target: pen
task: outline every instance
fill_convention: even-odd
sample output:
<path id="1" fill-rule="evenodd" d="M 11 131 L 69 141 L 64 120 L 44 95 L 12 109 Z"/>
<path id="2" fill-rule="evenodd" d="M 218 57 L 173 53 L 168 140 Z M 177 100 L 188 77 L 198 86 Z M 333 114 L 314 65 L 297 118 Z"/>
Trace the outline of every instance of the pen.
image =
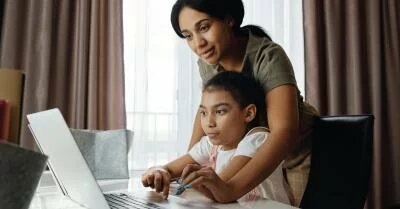
<path id="1" fill-rule="evenodd" d="M 182 194 L 185 190 L 190 188 L 190 185 L 186 184 L 182 184 L 176 188 L 174 195 L 178 195 Z"/>
<path id="2" fill-rule="evenodd" d="M 177 182 L 179 185 L 181 182 L 181 177 L 178 177 L 170 179 L 170 182 Z"/>

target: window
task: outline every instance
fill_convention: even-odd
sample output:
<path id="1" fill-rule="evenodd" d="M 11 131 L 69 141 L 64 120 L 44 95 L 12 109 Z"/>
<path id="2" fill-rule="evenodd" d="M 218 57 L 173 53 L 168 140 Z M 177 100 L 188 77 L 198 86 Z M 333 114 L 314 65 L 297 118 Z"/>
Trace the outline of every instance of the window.
<path id="1" fill-rule="evenodd" d="M 190 139 L 193 121 L 200 99 L 201 82 L 196 64 L 197 58 L 186 45 L 185 41 L 178 38 L 171 27 L 170 20 L 170 11 L 175 0 L 126 0 L 123 5 L 124 31 L 124 45 L 127 127 L 134 131 L 134 141 L 130 156 L 130 169 L 144 169 L 154 165 L 164 164 L 182 154 L 186 151 Z M 260 25 L 270 34 L 274 41 L 282 45 L 290 58 L 294 67 L 299 88 L 303 93 L 304 87 L 303 35 L 302 24 L 302 0 L 243 0 L 246 12 L 244 24 L 249 23 Z"/>

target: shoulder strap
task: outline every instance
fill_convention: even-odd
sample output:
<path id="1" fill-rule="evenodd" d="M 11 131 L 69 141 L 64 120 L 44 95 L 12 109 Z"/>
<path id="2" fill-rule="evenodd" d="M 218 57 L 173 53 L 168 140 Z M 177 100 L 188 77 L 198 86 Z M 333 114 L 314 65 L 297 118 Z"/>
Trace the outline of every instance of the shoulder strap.
<path id="1" fill-rule="evenodd" d="M 259 132 L 270 132 L 269 128 L 260 126 L 252 128 L 250 131 L 249 130 L 245 136 L 251 135 L 251 134 Z"/>

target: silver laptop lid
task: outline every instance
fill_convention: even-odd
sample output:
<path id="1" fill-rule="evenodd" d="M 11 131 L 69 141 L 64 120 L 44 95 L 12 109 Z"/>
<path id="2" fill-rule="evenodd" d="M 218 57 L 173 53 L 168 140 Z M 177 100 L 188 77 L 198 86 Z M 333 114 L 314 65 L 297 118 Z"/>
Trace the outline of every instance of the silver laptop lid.
<path id="1" fill-rule="evenodd" d="M 72 199 L 86 207 L 92 209 L 110 209 L 95 179 L 81 153 L 61 113 L 57 108 L 45 111 L 27 115 L 31 131 L 38 145 L 43 153 L 49 156 L 49 165 L 64 193 Z"/>

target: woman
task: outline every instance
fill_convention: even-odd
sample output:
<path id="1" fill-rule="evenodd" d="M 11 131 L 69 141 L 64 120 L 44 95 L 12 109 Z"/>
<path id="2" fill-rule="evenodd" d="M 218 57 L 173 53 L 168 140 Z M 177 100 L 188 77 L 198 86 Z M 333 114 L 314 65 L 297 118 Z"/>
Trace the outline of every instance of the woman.
<path id="1" fill-rule="evenodd" d="M 182 173 L 185 182 L 193 186 L 202 186 L 210 191 L 218 202 L 229 202 L 235 200 L 244 195 L 270 175 L 284 159 L 283 168 L 287 185 L 287 191 L 293 205 L 299 206 L 307 182 L 310 163 L 310 134 L 313 118 L 317 113 L 311 106 L 304 103 L 297 86 L 291 63 L 282 48 L 271 40 L 269 36 L 259 27 L 251 25 L 241 27 L 244 14 L 243 4 L 241 0 L 177 0 L 173 7 L 171 14 L 171 23 L 177 35 L 186 40 L 188 45 L 199 57 L 198 63 L 201 77 L 204 83 L 220 71 L 235 71 L 252 76 L 262 84 L 264 89 L 266 106 L 266 114 L 262 122 L 270 129 L 269 139 L 261 147 L 254 157 L 228 181 L 223 181 L 213 172 L 195 165 L 188 165 Z M 199 112 L 195 120 L 190 147 L 197 143 L 204 134 L 200 124 Z"/>

